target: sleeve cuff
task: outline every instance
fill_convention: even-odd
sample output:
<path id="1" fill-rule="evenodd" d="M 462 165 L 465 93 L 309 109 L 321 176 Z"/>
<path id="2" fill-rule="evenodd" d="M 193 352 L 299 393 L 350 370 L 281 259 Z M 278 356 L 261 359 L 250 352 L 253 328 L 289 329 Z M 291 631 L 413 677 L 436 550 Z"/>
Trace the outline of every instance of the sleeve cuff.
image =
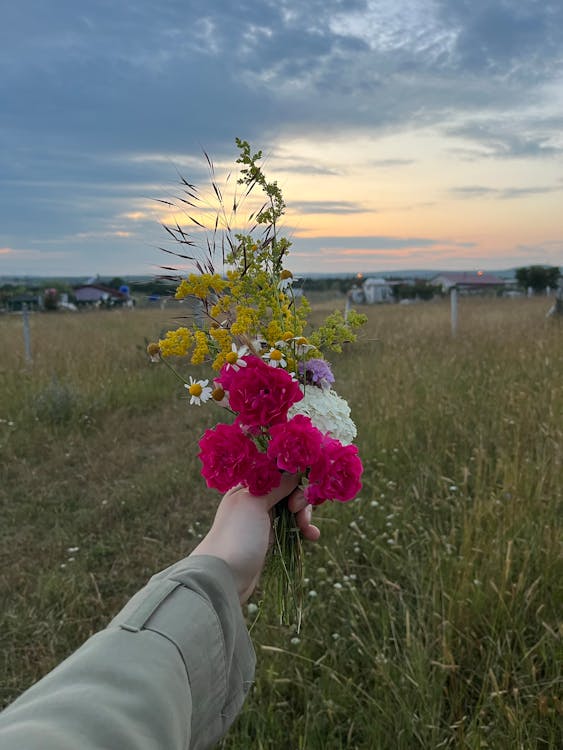
<path id="1" fill-rule="evenodd" d="M 202 555 L 187 558 L 153 577 L 145 588 L 136 595 L 110 624 L 128 631 L 151 630 L 174 644 L 184 664 L 190 686 L 193 704 L 190 749 L 197 750 L 211 746 L 227 731 L 241 707 L 254 678 L 255 655 L 244 621 L 232 573 L 224 561 L 215 557 Z M 205 737 L 204 745 L 199 743 Z"/>

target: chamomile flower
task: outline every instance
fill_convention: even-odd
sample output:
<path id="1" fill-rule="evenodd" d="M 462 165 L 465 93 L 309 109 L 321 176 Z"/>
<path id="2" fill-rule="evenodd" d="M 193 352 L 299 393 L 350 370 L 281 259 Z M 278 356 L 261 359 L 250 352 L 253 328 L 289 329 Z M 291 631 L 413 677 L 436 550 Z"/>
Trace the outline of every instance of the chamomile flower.
<path id="1" fill-rule="evenodd" d="M 248 353 L 249 349 L 248 346 L 244 345 L 238 348 L 234 342 L 232 345 L 232 351 L 227 353 L 225 356 L 225 361 L 229 369 L 231 368 L 235 371 L 237 371 L 242 367 L 246 367 L 248 363 L 242 358 Z"/>
<path id="2" fill-rule="evenodd" d="M 191 375 L 189 378 L 189 384 L 184 384 L 190 396 L 190 405 L 195 404 L 199 406 L 203 403 L 207 402 L 211 396 L 212 392 L 212 388 L 208 386 L 208 380 L 195 380 Z"/>
<path id="3" fill-rule="evenodd" d="M 292 286 L 294 279 L 292 272 L 288 270 L 283 270 L 280 275 L 280 280 L 278 283 L 278 290 L 283 293 Z"/>
<path id="4" fill-rule="evenodd" d="M 275 367 L 280 367 L 284 368 L 287 366 L 287 362 L 282 351 L 276 348 L 271 348 L 269 352 L 263 355 L 264 359 L 269 361 L 270 366 Z"/>
<path id="5" fill-rule="evenodd" d="M 292 338 L 293 343 L 294 341 L 295 351 L 297 356 L 304 356 L 310 351 L 314 350 L 316 347 L 310 344 L 306 338 L 302 336 Z"/>

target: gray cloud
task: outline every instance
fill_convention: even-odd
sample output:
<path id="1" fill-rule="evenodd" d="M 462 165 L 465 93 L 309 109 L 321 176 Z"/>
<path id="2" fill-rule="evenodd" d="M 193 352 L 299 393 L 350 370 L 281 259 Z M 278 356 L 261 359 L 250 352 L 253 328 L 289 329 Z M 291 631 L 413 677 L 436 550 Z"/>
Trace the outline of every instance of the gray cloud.
<path id="1" fill-rule="evenodd" d="M 471 199 L 474 198 L 491 197 L 496 199 L 505 200 L 515 199 L 528 197 L 532 195 L 542 195 L 561 191 L 563 188 L 555 186 L 530 186 L 522 187 L 494 188 L 482 186 L 461 186 L 452 188 L 449 192 L 452 197 L 463 199 L 467 198 Z"/>
<path id="2" fill-rule="evenodd" d="M 275 143 L 287 135 L 351 134 L 362 131 L 374 137 L 413 128 L 440 127 L 446 138 L 467 141 L 467 158 L 534 158 L 561 157 L 561 118 L 540 116 L 545 85 L 558 81 L 563 71 L 563 3 L 546 0 L 411 0 L 407 3 L 377 3 L 370 0 L 293 0 L 235 3 L 230 0 L 171 0 L 158 6 L 148 0 L 110 4 L 92 0 L 23 0 L 3 6 L 0 28 L 0 233 L 0 246 L 28 246 L 32 243 L 114 230 L 116 216 L 132 207 L 139 198 L 172 193 L 176 166 L 184 173 L 183 156 L 195 157 L 205 148 L 218 160 L 233 160 L 235 136 Z M 329 163 L 309 166 L 287 159 L 284 171 L 334 175 Z M 371 163 L 384 170 L 413 163 L 411 159 L 379 159 Z M 189 179 L 205 180 L 205 173 L 188 160 Z M 332 207 L 332 211 L 348 212 L 346 201 Z M 97 252 L 107 251 L 100 241 Z"/>
<path id="3" fill-rule="evenodd" d="M 445 128 L 445 135 L 468 140 L 477 146 L 463 151 L 469 159 L 486 158 L 536 158 L 555 157 L 563 155 L 560 134 L 563 127 L 563 118 L 541 118 L 528 116 L 524 118 L 516 118 L 507 123 L 506 118 L 491 119 L 483 121 L 468 121 L 463 124 Z"/>
<path id="4" fill-rule="evenodd" d="M 376 213 L 375 210 L 366 208 L 359 204 L 347 201 L 293 201 L 291 205 L 291 209 L 299 213 L 314 214 L 339 214 L 370 213 Z"/>
<path id="5" fill-rule="evenodd" d="M 401 237 L 381 235 L 369 235 L 365 236 L 349 236 L 339 237 L 325 236 L 310 238 L 299 237 L 295 239 L 295 244 L 301 251 L 313 248 L 335 249 L 370 250 L 395 250 L 407 248 L 420 248 L 424 247 L 435 248 L 446 244 L 450 247 L 471 247 L 475 243 L 458 242 L 426 237 Z"/>
<path id="6" fill-rule="evenodd" d="M 379 168 L 392 168 L 411 165 L 415 163 L 415 159 L 392 158 L 387 159 L 378 159 L 370 160 L 369 164 Z"/>

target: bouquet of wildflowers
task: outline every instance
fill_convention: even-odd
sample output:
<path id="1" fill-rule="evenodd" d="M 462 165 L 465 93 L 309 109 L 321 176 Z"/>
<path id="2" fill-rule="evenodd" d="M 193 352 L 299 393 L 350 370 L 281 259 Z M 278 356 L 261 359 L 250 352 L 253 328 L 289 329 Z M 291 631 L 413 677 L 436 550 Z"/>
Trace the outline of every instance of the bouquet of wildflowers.
<path id="1" fill-rule="evenodd" d="M 205 261 L 178 252 L 174 254 L 193 260 L 198 272 L 177 280 L 176 300 L 189 300 L 196 309 L 193 324 L 168 331 L 164 337 L 147 348 L 152 358 L 170 364 L 170 358 L 188 358 L 193 366 L 208 363 L 215 374 L 204 379 L 182 378 L 190 405 L 218 405 L 230 418 L 207 430 L 199 442 L 202 474 L 209 486 L 223 493 L 241 484 L 259 498 L 278 486 L 283 472 L 300 473 L 307 501 L 314 506 L 329 500 L 350 501 L 361 488 L 362 464 L 353 441 L 357 433 L 347 403 L 333 390 L 334 376 L 324 354 L 326 350 L 340 351 L 343 342 L 355 340 L 354 330 L 365 321 L 351 310 L 347 318 L 335 312 L 318 329 L 310 329 L 307 320 L 310 308 L 306 300 L 295 293 L 293 275 L 286 265 L 290 242 L 278 236 L 277 223 L 286 209 L 278 184 L 267 182 L 260 166 L 261 152 L 252 155 L 248 142 L 238 140 L 240 171 L 239 185 L 244 185 L 246 197 L 258 186 L 267 200 L 253 216 L 255 226 L 247 233 L 233 233 L 223 211 L 216 215 L 211 241 L 207 237 Z M 275 508 L 272 562 L 273 580 L 277 587 L 280 619 L 286 622 L 295 612 L 300 619 L 300 581 L 302 577 L 302 553 L 298 534 L 287 506 L 282 502 Z M 193 247 L 197 243 L 179 226 L 166 228 L 176 241 Z M 187 196 L 181 199 L 183 203 L 198 208 L 199 195 L 193 185 L 183 182 Z M 217 237 L 220 215 L 225 220 L 220 244 L 223 273 L 216 272 Z M 189 217 L 199 230 L 204 227 L 200 219 Z M 222 200 L 218 186 L 213 182 L 215 194 Z"/>

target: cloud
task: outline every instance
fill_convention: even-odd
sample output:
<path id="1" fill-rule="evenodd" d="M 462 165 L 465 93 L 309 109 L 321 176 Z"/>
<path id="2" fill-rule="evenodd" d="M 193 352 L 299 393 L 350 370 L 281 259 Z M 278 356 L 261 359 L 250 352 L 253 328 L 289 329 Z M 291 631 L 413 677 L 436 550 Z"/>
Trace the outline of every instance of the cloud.
<path id="1" fill-rule="evenodd" d="M 337 151 L 323 153 L 321 159 L 301 160 L 283 149 L 283 144 L 296 136 L 316 145 L 328 138 L 352 143 L 358 134 L 376 139 L 422 129 L 439 135 L 452 157 L 534 160 L 563 156 L 560 83 L 563 78 L 563 4 L 547 0 L 320 0 L 232 4 L 231 0 L 188 1 L 156 4 L 147 0 L 108 4 L 22 0 L 3 7 L 0 51 L 2 118 L 0 133 L 0 245 L 83 241 L 82 253 L 91 252 L 92 233 L 100 233 L 96 252 L 113 264 L 111 233 L 133 233 L 125 265 L 138 257 L 135 248 L 148 217 L 147 199 L 174 195 L 176 171 L 196 183 L 207 181 L 207 170 L 200 156 L 203 148 L 214 156 L 219 171 L 235 157 L 234 136 L 269 145 L 276 171 L 338 178 L 350 172 Z M 363 167 L 387 170 L 385 176 L 414 163 L 410 149 L 373 160 L 368 152 Z M 309 201 L 322 213 L 358 213 L 362 208 L 347 200 L 336 202 Z M 514 188 L 538 195 L 536 185 Z M 505 193 L 504 198 L 524 197 L 524 193 Z"/>
<path id="2" fill-rule="evenodd" d="M 492 158 L 507 159 L 551 158 L 563 155 L 563 142 L 560 137 L 563 126 L 563 118 L 528 116 L 520 118 L 516 118 L 507 123 L 506 119 L 471 119 L 464 123 L 444 128 L 445 134 L 450 137 L 466 140 L 473 144 L 471 148 L 457 149 L 460 153 L 470 159 Z"/>
<path id="3" fill-rule="evenodd" d="M 555 192 L 561 192 L 563 188 L 556 186 L 531 186 L 521 187 L 493 188 L 482 186 L 463 186 L 451 188 L 449 192 L 453 198 L 467 199 L 489 197 L 502 200 L 509 200 L 513 199 L 524 198 L 535 195 L 543 195 Z"/>
<path id="4" fill-rule="evenodd" d="M 360 204 L 349 201 L 295 201 L 291 203 L 291 210 L 296 212 L 310 215 L 313 214 L 341 214 L 368 213 L 376 213 L 374 209 L 364 207 Z"/>
<path id="5" fill-rule="evenodd" d="M 393 250 L 417 247 L 429 247 L 434 248 L 446 245 L 453 247 L 466 247 L 474 245 L 472 243 L 453 241 L 442 238 L 414 237 L 404 237 L 379 235 L 371 236 L 348 236 L 336 237 L 332 236 L 304 237 L 299 237 L 299 249 L 306 251 L 311 248 L 321 248 L 325 251 L 332 250 L 340 251 L 345 250 L 365 250 L 369 251 L 386 250 Z"/>
<path id="6" fill-rule="evenodd" d="M 416 159 L 392 158 L 386 159 L 380 159 L 370 160 L 369 164 L 375 167 L 382 168 L 392 168 L 411 165 L 415 163 Z"/>

